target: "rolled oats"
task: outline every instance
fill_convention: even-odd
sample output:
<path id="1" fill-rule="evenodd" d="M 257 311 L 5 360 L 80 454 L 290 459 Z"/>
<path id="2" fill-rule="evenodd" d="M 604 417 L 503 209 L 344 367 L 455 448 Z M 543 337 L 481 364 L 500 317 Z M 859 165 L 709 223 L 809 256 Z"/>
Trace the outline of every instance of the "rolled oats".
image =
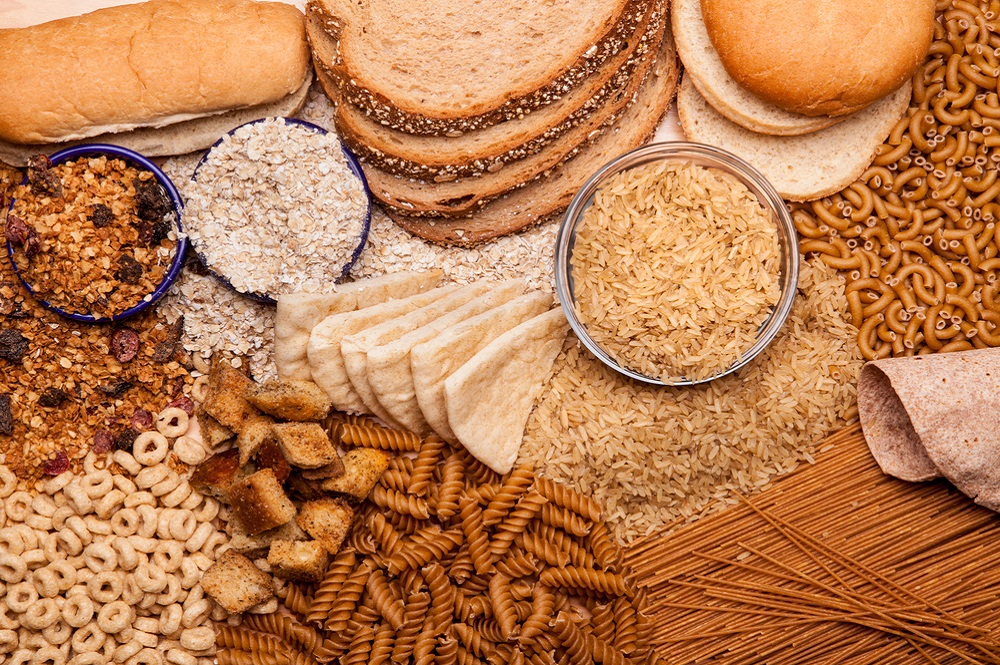
<path id="1" fill-rule="evenodd" d="M 340 278 L 360 242 L 368 201 L 361 180 L 351 171 L 335 134 L 323 134 L 279 118 L 266 120 L 239 128 L 209 152 L 193 180 L 185 181 L 181 189 L 186 200 L 185 226 L 192 243 L 208 267 L 226 278 L 238 292 L 275 296 L 293 291 L 323 291 Z"/>

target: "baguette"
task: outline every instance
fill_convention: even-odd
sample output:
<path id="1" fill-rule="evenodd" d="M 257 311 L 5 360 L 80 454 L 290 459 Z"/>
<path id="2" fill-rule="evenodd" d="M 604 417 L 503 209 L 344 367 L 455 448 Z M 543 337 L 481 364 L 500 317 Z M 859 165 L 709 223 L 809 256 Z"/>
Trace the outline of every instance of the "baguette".
<path id="1" fill-rule="evenodd" d="M 56 20 L 27 28 L 0 30 L 0 51 L 18 55 L 0 59 L 0 141 L 17 146 L 42 146 L 143 129 L 159 129 L 238 110 L 276 104 L 294 95 L 303 99 L 310 71 L 303 15 L 298 9 L 282 3 L 245 0 L 152 0 L 143 3 L 101 9 L 79 17 Z"/>

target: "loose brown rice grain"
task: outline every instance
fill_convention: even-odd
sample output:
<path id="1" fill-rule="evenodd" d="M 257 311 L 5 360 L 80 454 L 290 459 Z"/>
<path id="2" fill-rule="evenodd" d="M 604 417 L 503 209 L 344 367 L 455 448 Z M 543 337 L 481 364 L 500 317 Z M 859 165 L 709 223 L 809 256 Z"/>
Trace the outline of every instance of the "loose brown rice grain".
<path id="1" fill-rule="evenodd" d="M 599 502 L 619 537 L 629 541 L 654 532 L 675 519 L 694 518 L 732 498 L 732 491 L 751 492 L 765 488 L 775 476 L 789 472 L 810 454 L 811 446 L 853 413 L 856 381 L 861 363 L 853 326 L 847 323 L 844 284 L 833 270 L 817 262 L 802 264 L 797 301 L 782 332 L 759 358 L 735 374 L 701 386 L 686 388 L 658 388 L 629 381 L 603 365 L 572 339 L 566 345 L 528 423 L 520 460 L 532 463 L 540 474 L 563 481 Z"/>

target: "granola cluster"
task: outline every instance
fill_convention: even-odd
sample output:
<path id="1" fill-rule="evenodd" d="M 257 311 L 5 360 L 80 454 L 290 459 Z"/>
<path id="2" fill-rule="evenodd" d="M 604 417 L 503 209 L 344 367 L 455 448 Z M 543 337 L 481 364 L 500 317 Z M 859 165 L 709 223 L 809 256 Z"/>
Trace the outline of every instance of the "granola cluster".
<path id="1" fill-rule="evenodd" d="M 20 273 L 38 297 L 67 312 L 105 317 L 116 315 L 148 299 L 165 277 L 177 247 L 174 214 L 166 194 L 151 172 L 133 167 L 122 160 L 103 157 L 85 157 L 52 166 L 43 155 L 28 164 L 28 183 L 15 188 L 15 203 L 5 222 L 6 239 L 15 247 L 14 258 Z"/>

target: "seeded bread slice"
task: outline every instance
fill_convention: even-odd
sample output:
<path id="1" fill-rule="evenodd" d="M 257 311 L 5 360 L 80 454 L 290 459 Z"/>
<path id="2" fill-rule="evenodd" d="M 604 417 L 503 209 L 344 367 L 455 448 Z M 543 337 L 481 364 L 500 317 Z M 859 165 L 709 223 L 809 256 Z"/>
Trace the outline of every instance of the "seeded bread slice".
<path id="1" fill-rule="evenodd" d="M 711 41 L 703 20 L 700 0 L 674 0 L 671 6 L 671 19 L 677 43 L 678 52 L 688 77 L 705 99 L 721 114 L 731 121 L 755 132 L 774 135 L 799 135 L 819 130 L 832 125 L 843 119 L 826 116 L 809 116 L 789 112 L 761 99 L 743 88 L 729 75 Z"/>
<path id="2" fill-rule="evenodd" d="M 428 241 L 448 245 L 472 246 L 500 236 L 517 232 L 542 221 L 563 210 L 586 180 L 599 168 L 622 153 L 640 146 L 652 135 L 674 97 L 678 79 L 678 67 L 672 38 L 668 29 L 659 50 L 656 65 L 634 101 L 614 125 L 572 159 L 563 163 L 541 178 L 521 189 L 516 190 L 487 204 L 470 217 L 458 219 L 439 217 L 416 218 L 388 211 L 394 221 L 408 231 Z"/>
<path id="3" fill-rule="evenodd" d="M 469 177 L 497 171 L 508 163 L 536 154 L 560 136 L 582 122 L 628 82 L 635 74 L 637 64 L 649 53 L 656 31 L 649 29 L 656 7 L 651 3 L 647 14 L 623 50 L 613 56 L 593 75 L 559 99 L 530 113 L 487 128 L 461 133 L 455 136 L 422 136 L 391 129 L 367 117 L 363 110 L 344 100 L 337 107 L 336 123 L 339 134 L 355 153 L 387 173 L 429 181 L 444 182 L 459 177 Z M 314 49 L 314 58 L 322 60 L 320 44 L 333 42 L 312 18 L 308 30 Z"/>
<path id="4" fill-rule="evenodd" d="M 362 163 L 372 194 L 382 202 L 404 214 L 419 215 L 467 216 L 487 202 L 511 190 L 523 186 L 577 153 L 600 135 L 602 131 L 615 121 L 641 87 L 655 60 L 655 50 L 640 61 L 627 85 L 608 98 L 606 102 L 575 127 L 562 135 L 536 154 L 509 164 L 495 172 L 476 177 L 463 178 L 441 183 L 429 183 L 391 175 L 369 163 Z M 662 15 L 657 12 L 656 27 L 653 44 L 658 48 L 662 40 L 663 28 Z"/>
<path id="5" fill-rule="evenodd" d="M 319 15 L 339 42 L 336 61 L 326 63 L 347 100 L 367 111 L 376 121 L 411 133 L 438 134 L 483 128 L 543 106 L 587 79 L 622 47 L 644 16 L 647 0 L 480 0 L 474 6 L 466 0 L 440 0 L 434 3 L 403 3 L 381 0 L 360 3 L 347 0 L 309 0 L 307 12 Z"/>

